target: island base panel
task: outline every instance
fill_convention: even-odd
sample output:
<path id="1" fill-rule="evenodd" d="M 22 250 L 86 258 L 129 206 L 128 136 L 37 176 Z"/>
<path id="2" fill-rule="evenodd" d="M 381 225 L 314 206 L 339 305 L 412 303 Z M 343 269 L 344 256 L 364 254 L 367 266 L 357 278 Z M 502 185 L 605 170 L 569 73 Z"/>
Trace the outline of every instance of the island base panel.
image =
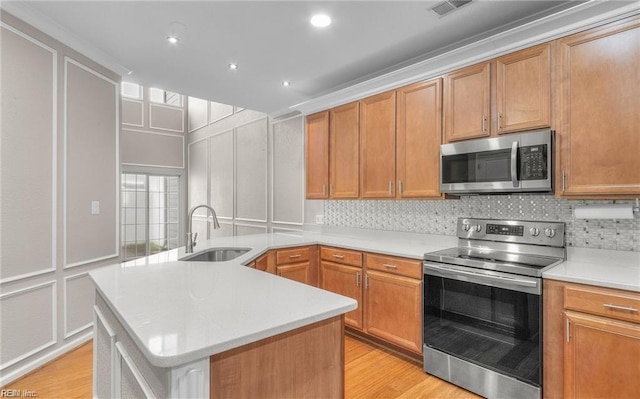
<path id="1" fill-rule="evenodd" d="M 211 398 L 344 398 L 344 329 L 343 316 L 337 316 L 326 320 L 215 355 L 210 358 L 211 387 L 210 394 Z"/>

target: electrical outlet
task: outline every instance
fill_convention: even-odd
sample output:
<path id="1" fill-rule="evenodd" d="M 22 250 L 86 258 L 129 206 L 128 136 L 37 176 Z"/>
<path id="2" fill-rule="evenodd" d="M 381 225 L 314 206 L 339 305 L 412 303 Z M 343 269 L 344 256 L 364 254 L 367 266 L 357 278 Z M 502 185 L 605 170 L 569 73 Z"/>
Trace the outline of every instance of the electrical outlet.
<path id="1" fill-rule="evenodd" d="M 316 215 L 316 224 L 324 224 L 324 215 Z"/>
<path id="2" fill-rule="evenodd" d="M 91 214 L 94 215 L 98 215 L 100 212 L 100 205 L 99 201 L 92 201 L 91 204 Z"/>

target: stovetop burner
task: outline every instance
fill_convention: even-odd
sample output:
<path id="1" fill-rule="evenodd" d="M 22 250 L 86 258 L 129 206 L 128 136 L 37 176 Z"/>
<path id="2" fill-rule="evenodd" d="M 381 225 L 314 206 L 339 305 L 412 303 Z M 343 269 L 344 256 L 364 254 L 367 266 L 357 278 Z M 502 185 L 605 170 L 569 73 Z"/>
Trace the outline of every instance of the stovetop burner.
<path id="1" fill-rule="evenodd" d="M 565 258 L 564 233 L 564 223 L 550 222 L 515 221 L 459 218 L 458 223 L 458 246 L 440 251 L 424 254 L 424 260 L 428 261 L 504 272 L 537 277 L 541 276 L 543 270 L 562 262 Z"/>

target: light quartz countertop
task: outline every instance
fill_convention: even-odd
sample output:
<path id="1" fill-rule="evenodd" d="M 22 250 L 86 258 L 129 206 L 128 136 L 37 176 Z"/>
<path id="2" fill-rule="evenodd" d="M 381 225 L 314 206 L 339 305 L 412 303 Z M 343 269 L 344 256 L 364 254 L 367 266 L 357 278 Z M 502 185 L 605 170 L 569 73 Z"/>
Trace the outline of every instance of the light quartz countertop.
<path id="1" fill-rule="evenodd" d="M 640 292 L 640 252 L 606 250 L 585 248 L 567 247 L 567 260 L 543 273 L 543 278 L 625 290 Z"/>
<path id="2" fill-rule="evenodd" d="M 342 314 L 357 308 L 357 302 L 352 299 L 244 266 L 268 250 L 289 247 L 318 244 L 416 259 L 422 259 L 424 253 L 450 248 L 457 244 L 457 237 L 360 229 L 325 228 L 321 231 L 263 234 L 219 238 L 197 243 L 194 253 L 215 247 L 237 247 L 252 248 L 249 252 L 229 262 L 200 262 L 178 261 L 186 255 L 183 247 L 136 260 L 99 269 L 89 273 L 97 289 L 151 363 L 159 367 L 171 367 L 183 364 Z M 545 278 L 640 292 L 640 253 L 568 247 L 566 261 L 543 272 Z"/>

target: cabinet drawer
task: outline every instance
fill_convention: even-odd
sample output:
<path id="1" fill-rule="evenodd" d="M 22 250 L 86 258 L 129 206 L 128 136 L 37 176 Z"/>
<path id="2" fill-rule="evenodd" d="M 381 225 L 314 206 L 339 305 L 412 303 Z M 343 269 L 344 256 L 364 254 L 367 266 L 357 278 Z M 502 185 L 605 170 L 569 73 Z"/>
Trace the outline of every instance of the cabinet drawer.
<path id="1" fill-rule="evenodd" d="M 329 247 L 321 247 L 321 259 L 337 263 L 354 266 L 362 267 L 362 252 L 341 249 Z"/>
<path id="2" fill-rule="evenodd" d="M 382 271 L 390 273 L 409 277 L 421 280 L 423 275 L 422 262 L 418 260 L 416 260 L 379 255 L 371 254 L 366 254 L 366 263 L 367 269 Z"/>
<path id="3" fill-rule="evenodd" d="M 573 310 L 638 323 L 640 323 L 640 294 L 594 287 L 595 288 L 576 286 L 566 286 L 564 293 L 564 308 Z"/>
<path id="4" fill-rule="evenodd" d="M 303 262 L 310 260 L 310 247 L 299 247 L 297 248 L 278 250 L 276 252 L 276 264 L 278 265 Z"/>

